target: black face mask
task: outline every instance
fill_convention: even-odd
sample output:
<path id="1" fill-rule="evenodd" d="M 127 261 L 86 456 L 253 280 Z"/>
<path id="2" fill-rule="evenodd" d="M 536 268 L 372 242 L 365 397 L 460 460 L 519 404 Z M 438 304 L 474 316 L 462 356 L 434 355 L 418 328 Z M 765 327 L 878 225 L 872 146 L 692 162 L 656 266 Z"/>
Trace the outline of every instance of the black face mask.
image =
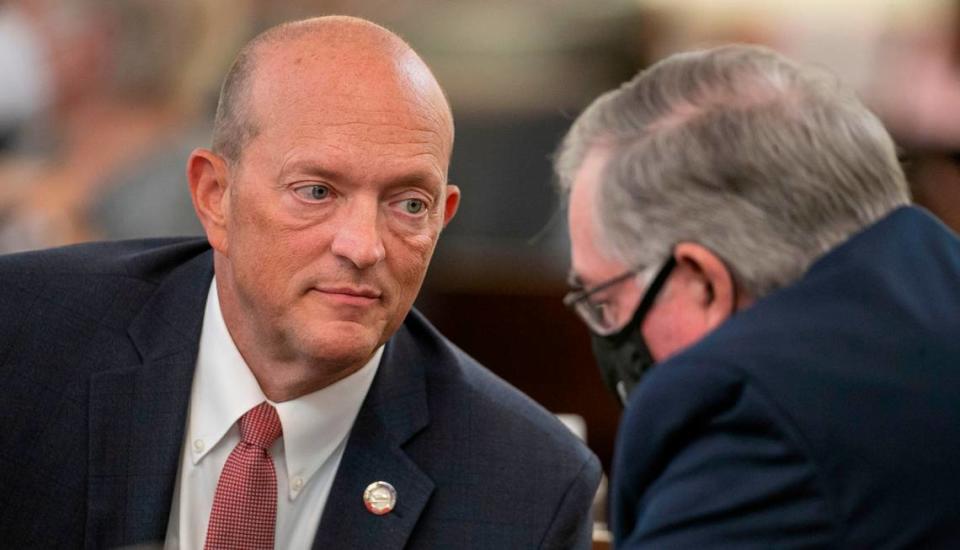
<path id="1" fill-rule="evenodd" d="M 591 332 L 593 351 L 604 382 L 610 390 L 618 396 L 622 404 L 626 404 L 630 392 L 640 380 L 644 374 L 654 366 L 655 361 L 651 354 L 640 329 L 645 316 L 652 307 L 657 295 L 677 263 L 672 254 L 660 269 L 643 296 L 631 320 L 618 332 L 604 336 Z"/>

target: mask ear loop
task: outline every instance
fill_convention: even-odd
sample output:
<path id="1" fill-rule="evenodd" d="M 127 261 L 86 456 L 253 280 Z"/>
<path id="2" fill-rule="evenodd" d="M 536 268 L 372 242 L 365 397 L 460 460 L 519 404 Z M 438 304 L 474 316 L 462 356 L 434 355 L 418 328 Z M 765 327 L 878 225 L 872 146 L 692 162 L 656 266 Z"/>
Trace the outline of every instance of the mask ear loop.
<path id="1" fill-rule="evenodd" d="M 626 359 L 630 366 L 626 367 L 623 358 L 613 361 L 617 365 L 612 368 L 604 368 L 602 361 L 598 363 L 605 383 L 619 398 L 622 405 L 626 404 L 629 390 L 653 364 L 653 359 L 640 331 L 640 325 L 677 263 L 673 255 L 671 254 L 646 290 L 630 321 L 620 330 L 614 334 L 603 336 L 593 333 L 594 348 L 595 354 L 599 354 L 598 349 L 610 350 L 619 355 L 624 353 L 631 355 L 638 353 L 646 359 L 639 364 L 633 364 L 635 359 Z M 636 338 L 639 338 L 639 347 L 636 347 Z"/>
<path id="2" fill-rule="evenodd" d="M 664 263 L 651 283 L 646 290 L 640 302 L 631 319 L 625 326 L 615 333 L 605 336 L 609 340 L 614 343 L 620 343 L 629 338 L 632 330 L 639 330 L 641 324 L 646 314 L 651 308 L 661 289 L 677 264 L 676 260 L 672 254 L 669 257 Z"/>
<path id="3" fill-rule="evenodd" d="M 619 397 L 621 404 L 625 405 L 628 397 L 627 379 L 632 379 L 634 384 L 655 364 L 642 334 L 638 335 L 643 321 L 677 263 L 675 258 L 672 254 L 663 264 L 655 277 L 646 290 L 630 321 L 616 333 L 604 336 L 593 333 L 595 353 L 599 344 L 605 349 L 627 349 L 638 344 L 635 338 L 639 337 L 639 345 L 648 362 L 632 367 L 639 367 L 639 371 L 624 372 L 622 359 L 619 367 L 605 370 L 601 365 L 601 373 L 607 386 Z M 731 316 L 737 312 L 736 298 L 738 292 L 732 270 L 723 262 L 724 267 L 731 277 L 733 298 Z"/>

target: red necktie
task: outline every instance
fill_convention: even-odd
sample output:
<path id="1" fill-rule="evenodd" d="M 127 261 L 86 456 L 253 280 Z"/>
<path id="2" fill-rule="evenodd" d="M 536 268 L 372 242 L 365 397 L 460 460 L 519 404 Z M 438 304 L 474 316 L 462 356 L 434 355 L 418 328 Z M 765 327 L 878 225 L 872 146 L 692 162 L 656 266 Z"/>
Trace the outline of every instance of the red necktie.
<path id="1" fill-rule="evenodd" d="M 241 440 L 230 454 L 221 473 L 216 490 L 208 527 L 205 545 L 205 550 L 246 550 L 273 549 L 277 503 L 277 486 L 275 468 L 268 451 L 271 446 L 283 432 L 276 410 L 269 403 L 264 402 L 245 413 L 239 421 Z"/>

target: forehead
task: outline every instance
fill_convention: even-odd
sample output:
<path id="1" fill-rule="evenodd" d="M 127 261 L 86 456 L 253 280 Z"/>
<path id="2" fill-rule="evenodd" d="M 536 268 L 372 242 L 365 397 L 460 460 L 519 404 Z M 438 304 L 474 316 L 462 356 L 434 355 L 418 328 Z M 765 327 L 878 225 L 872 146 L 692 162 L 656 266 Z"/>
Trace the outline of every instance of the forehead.
<path id="1" fill-rule="evenodd" d="M 250 89 L 249 108 L 261 132 L 272 132 L 274 139 L 283 137 L 284 132 L 319 139 L 333 134 L 339 140 L 377 145 L 404 144 L 414 145 L 439 158 L 448 158 L 452 147 L 452 124 L 447 104 L 439 87 L 426 67 L 413 52 L 405 48 L 329 46 L 305 40 L 264 46 L 258 54 Z"/>

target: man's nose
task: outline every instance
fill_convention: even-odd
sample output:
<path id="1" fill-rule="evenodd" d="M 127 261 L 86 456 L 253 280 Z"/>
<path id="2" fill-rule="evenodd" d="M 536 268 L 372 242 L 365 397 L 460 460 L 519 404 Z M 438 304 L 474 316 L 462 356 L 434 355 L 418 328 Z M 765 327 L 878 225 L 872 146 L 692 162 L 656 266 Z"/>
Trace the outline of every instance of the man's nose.
<path id="1" fill-rule="evenodd" d="M 374 265 L 385 259 L 385 250 L 381 236 L 379 213 L 379 205 L 374 201 L 357 200 L 351 201 L 350 207 L 346 208 L 339 220 L 339 226 L 336 230 L 331 247 L 334 254 L 349 261 L 360 270 Z"/>

